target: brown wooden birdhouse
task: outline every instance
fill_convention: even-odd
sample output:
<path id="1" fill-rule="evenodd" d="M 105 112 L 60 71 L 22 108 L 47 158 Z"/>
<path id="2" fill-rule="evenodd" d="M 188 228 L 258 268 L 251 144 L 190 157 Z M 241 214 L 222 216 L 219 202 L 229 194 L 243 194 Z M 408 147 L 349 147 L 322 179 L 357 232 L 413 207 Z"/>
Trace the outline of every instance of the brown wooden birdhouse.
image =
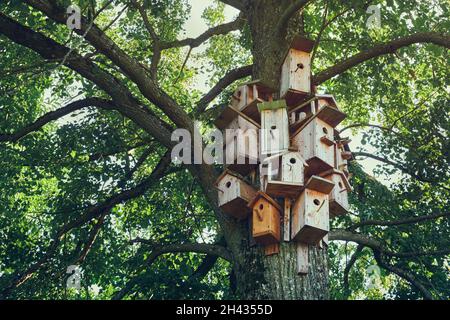
<path id="1" fill-rule="evenodd" d="M 312 176 L 307 182 L 304 190 L 296 200 L 292 208 L 292 221 L 291 238 L 296 241 L 309 244 L 318 244 L 321 239 L 329 232 L 329 200 L 328 195 L 335 185 L 330 181 L 317 176 Z"/>
<path id="2" fill-rule="evenodd" d="M 322 177 L 334 183 L 334 189 L 329 193 L 330 215 L 331 218 L 337 216 L 343 215 L 347 213 L 349 209 L 348 194 L 352 189 L 350 184 L 345 174 L 341 171 L 333 169 L 328 171 L 321 174 Z"/>
<path id="3" fill-rule="evenodd" d="M 261 149 L 260 151 L 262 155 L 273 155 L 279 153 L 286 152 L 289 147 L 289 123 L 287 113 L 286 102 L 282 99 L 277 101 L 267 102 L 258 104 L 258 108 L 261 114 L 261 124 L 260 137 Z"/>
<path id="4" fill-rule="evenodd" d="M 235 108 L 248 116 L 259 123 L 260 121 L 260 115 L 258 111 L 257 104 L 263 102 L 272 100 L 273 90 L 264 86 L 257 80 L 243 85 L 236 90 L 232 97 L 232 101 L 231 106 Z"/>
<path id="5" fill-rule="evenodd" d="M 317 174 L 328 170 L 334 167 L 335 163 L 334 158 L 335 149 L 334 144 L 333 127 L 317 117 L 312 118 L 306 123 L 305 123 L 301 130 L 294 134 L 292 138 L 292 146 L 300 151 L 301 155 L 306 161 L 309 166 L 307 169 L 307 175 Z"/>
<path id="6" fill-rule="evenodd" d="M 267 158 L 262 162 L 260 172 L 263 176 L 262 185 L 262 189 L 268 194 L 272 196 L 293 197 L 297 196 L 303 188 L 304 184 L 304 173 L 305 169 L 308 165 L 297 151 L 289 151 L 281 155 L 278 155 Z"/>
<path id="7" fill-rule="evenodd" d="M 282 209 L 278 203 L 269 196 L 260 190 L 248 205 L 252 212 L 252 235 L 255 241 L 260 244 L 267 245 L 276 243 L 280 241 L 280 220 Z"/>
<path id="8" fill-rule="evenodd" d="M 229 170 L 225 170 L 218 178 L 216 182 L 216 186 L 218 190 L 218 197 L 219 207 L 226 213 L 236 218 L 241 219 L 248 217 L 249 210 L 247 206 L 250 201 L 254 198 L 256 191 L 249 185 L 238 175 Z"/>
<path id="9" fill-rule="evenodd" d="M 227 131 L 225 138 L 226 139 L 225 146 L 224 159 L 228 169 L 239 173 L 243 175 L 246 175 L 256 168 L 258 163 L 259 149 L 258 150 L 259 142 L 259 130 L 253 128 L 249 128 L 244 130 L 238 129 Z"/>
<path id="10" fill-rule="evenodd" d="M 281 69 L 280 97 L 286 100 L 289 107 L 294 106 L 302 101 L 307 96 L 311 94 L 311 52 L 314 46 L 314 41 L 301 37 L 295 37 L 287 54 Z"/>

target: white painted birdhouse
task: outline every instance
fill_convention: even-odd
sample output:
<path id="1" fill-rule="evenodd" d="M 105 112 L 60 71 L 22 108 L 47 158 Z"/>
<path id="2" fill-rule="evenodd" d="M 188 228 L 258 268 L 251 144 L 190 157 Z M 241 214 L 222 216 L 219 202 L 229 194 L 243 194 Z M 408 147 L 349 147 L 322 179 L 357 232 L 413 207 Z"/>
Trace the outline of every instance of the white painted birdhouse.
<path id="1" fill-rule="evenodd" d="M 334 145 L 333 128 L 327 123 L 316 117 L 308 123 L 297 133 L 293 136 L 292 141 L 293 147 L 299 150 L 301 155 L 306 161 L 309 166 L 307 169 L 307 174 L 310 175 L 317 174 L 333 168 L 335 164 L 334 157 L 335 150 Z"/>
<path id="2" fill-rule="evenodd" d="M 246 183 L 236 174 L 226 169 L 218 178 L 216 182 L 216 186 L 218 190 L 218 205 L 224 212 L 236 218 L 241 219 L 248 217 L 249 210 L 247 206 L 250 201 L 254 198 L 256 191 L 251 186 Z"/>
<path id="3" fill-rule="evenodd" d="M 224 159 L 227 168 L 243 175 L 246 175 L 252 171 L 256 166 L 257 168 L 259 153 L 259 131 L 255 128 L 250 127 L 244 130 L 240 129 L 226 130 L 225 142 Z"/>
<path id="4" fill-rule="evenodd" d="M 295 106 L 311 93 L 311 52 L 314 46 L 314 41 L 301 37 L 296 37 L 292 43 L 282 66 L 281 72 L 280 97 L 286 100 L 289 107 Z"/>
<path id="5" fill-rule="evenodd" d="M 261 152 L 262 155 L 272 155 L 285 152 L 288 150 L 290 141 L 289 140 L 289 123 L 287 113 L 286 104 L 284 100 L 278 100 L 280 101 L 267 102 L 258 104 L 258 108 L 261 114 L 261 128 L 260 132 Z"/>
<path id="6" fill-rule="evenodd" d="M 303 188 L 304 184 L 304 174 L 307 164 L 301 156 L 299 152 L 290 151 L 281 155 L 273 156 L 264 160 L 261 166 L 260 174 L 265 176 L 262 183 L 263 190 L 268 194 L 272 196 L 294 197 L 298 195 Z"/>
<path id="7" fill-rule="evenodd" d="M 347 178 L 343 172 L 333 169 L 323 173 L 320 175 L 329 181 L 333 182 L 334 186 L 333 190 L 329 193 L 330 215 L 331 218 L 337 216 L 343 215 L 347 213 L 349 209 L 348 194 L 352 189 L 350 184 Z"/>
<path id="8" fill-rule="evenodd" d="M 292 221 L 291 238 L 296 241 L 313 245 L 318 244 L 321 239 L 329 232 L 329 200 L 328 195 L 334 186 L 334 184 L 330 181 L 317 176 L 312 176 L 307 182 L 304 190 L 296 200 L 292 208 Z"/>

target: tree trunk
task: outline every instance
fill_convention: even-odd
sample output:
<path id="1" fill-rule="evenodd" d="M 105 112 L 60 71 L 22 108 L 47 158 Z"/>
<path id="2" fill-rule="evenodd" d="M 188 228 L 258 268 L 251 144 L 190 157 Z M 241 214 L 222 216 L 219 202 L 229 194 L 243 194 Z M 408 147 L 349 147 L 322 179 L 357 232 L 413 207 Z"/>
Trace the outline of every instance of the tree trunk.
<path id="1" fill-rule="evenodd" d="M 264 256 L 263 250 L 260 246 L 249 248 L 241 253 L 245 256 L 246 264 L 241 268 L 234 270 L 236 278 L 236 293 L 239 298 L 244 299 L 253 299 L 298 300 L 319 300 L 328 299 L 328 273 L 326 249 L 321 249 L 316 246 L 309 246 L 309 271 L 307 275 L 297 275 L 296 248 L 295 243 L 290 243 L 282 243 L 280 246 L 280 253 L 272 256 Z"/>
<path id="2" fill-rule="evenodd" d="M 250 240 L 243 240 L 239 246 L 230 246 L 235 259 L 234 268 L 234 273 L 236 281 L 236 293 L 240 299 L 328 299 L 329 295 L 328 286 L 328 269 L 326 249 L 321 249 L 316 246 L 309 246 L 309 273 L 305 275 L 297 275 L 297 255 L 296 246 L 294 242 L 280 244 L 280 254 L 265 257 L 262 246 L 251 246 Z M 279 92 L 279 87 L 281 67 L 290 45 L 291 40 L 295 34 L 304 34 L 304 28 L 301 14 L 291 18 L 286 29 L 278 32 L 279 18 L 292 1 L 269 0 L 251 1 L 251 6 L 247 8 L 246 13 L 252 35 L 253 45 L 252 50 L 254 66 L 252 78 L 261 80 L 265 84 Z M 249 231 L 246 227 L 245 234 L 241 235 L 243 239 L 248 238 Z"/>

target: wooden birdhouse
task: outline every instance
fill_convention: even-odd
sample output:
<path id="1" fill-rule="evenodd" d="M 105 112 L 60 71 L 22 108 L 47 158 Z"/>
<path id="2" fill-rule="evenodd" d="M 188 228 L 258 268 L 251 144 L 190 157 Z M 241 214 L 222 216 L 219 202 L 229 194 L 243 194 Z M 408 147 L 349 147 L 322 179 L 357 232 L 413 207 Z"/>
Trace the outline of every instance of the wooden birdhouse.
<path id="1" fill-rule="evenodd" d="M 343 215 L 347 213 L 349 209 L 348 194 L 352 189 L 350 184 L 345 174 L 341 171 L 333 169 L 328 171 L 321 174 L 322 177 L 334 183 L 334 187 L 329 195 L 330 217 L 333 217 Z"/>
<path id="2" fill-rule="evenodd" d="M 311 94 L 311 52 L 314 46 L 314 41 L 301 37 L 295 37 L 287 54 L 281 69 L 280 97 L 286 100 L 289 107 L 294 106 L 302 101 L 307 96 Z"/>
<path id="3" fill-rule="evenodd" d="M 298 195 L 303 188 L 304 184 L 304 173 L 305 169 L 308 165 L 297 151 L 290 151 L 283 154 L 270 157 L 265 159 L 261 165 L 261 169 L 260 171 L 261 175 L 265 174 L 262 181 L 262 189 L 268 194 L 272 196 L 294 197 Z"/>
<path id="4" fill-rule="evenodd" d="M 259 142 L 259 130 L 253 128 L 249 128 L 244 130 L 241 129 L 227 130 L 224 154 L 225 163 L 228 169 L 239 173 L 243 175 L 246 175 L 256 168 L 258 163 L 259 149 L 258 150 Z"/>
<path id="5" fill-rule="evenodd" d="M 244 182 L 242 178 L 229 170 L 225 170 L 218 178 L 216 182 L 216 186 L 218 190 L 218 202 L 220 208 L 226 213 L 238 219 L 243 219 L 247 217 L 249 212 L 247 205 L 255 197 L 256 191 L 251 186 Z"/>
<path id="6" fill-rule="evenodd" d="M 287 114 L 286 103 L 283 99 L 278 101 L 259 103 L 258 108 L 261 114 L 261 127 L 260 134 L 261 154 L 266 155 L 273 155 L 279 153 L 286 152 L 289 147 L 289 123 Z"/>
<path id="7" fill-rule="evenodd" d="M 334 158 L 335 149 L 334 144 L 333 127 L 317 117 L 310 117 L 308 122 L 303 125 L 298 132 L 293 135 L 292 140 L 292 146 L 300 151 L 301 155 L 306 161 L 308 165 L 307 171 L 307 175 L 317 174 L 328 170 L 334 167 L 335 163 Z"/>
<path id="8" fill-rule="evenodd" d="M 349 175 L 348 166 L 348 162 L 352 157 L 352 155 L 350 151 L 346 151 L 346 147 L 345 146 L 351 141 L 349 140 L 338 140 L 337 142 L 336 140 L 335 155 L 336 160 L 335 165 L 335 169 L 336 169 L 343 172 L 348 178 Z"/>
<path id="9" fill-rule="evenodd" d="M 280 241 L 280 220 L 282 209 L 278 203 L 269 196 L 263 192 L 259 191 L 253 199 L 247 206 L 252 209 L 252 236 L 257 243 L 265 245 L 270 245 Z"/>
<path id="10" fill-rule="evenodd" d="M 317 100 L 316 105 L 316 110 L 318 114 L 318 118 L 332 126 L 334 128 L 342 122 L 346 118 L 346 114 L 341 111 L 338 106 L 336 101 L 332 95 L 322 94 L 317 94 L 316 96 Z"/>
<path id="11" fill-rule="evenodd" d="M 258 111 L 257 104 L 263 102 L 272 100 L 273 90 L 264 86 L 257 80 L 243 85 L 236 90 L 232 97 L 232 101 L 231 106 L 240 111 L 251 118 L 259 123 L 260 121 L 260 115 Z"/>
<path id="12" fill-rule="evenodd" d="M 296 200 L 292 208 L 292 222 L 291 237 L 293 240 L 308 244 L 318 244 L 321 239 L 329 232 L 329 201 L 328 194 L 330 193 L 334 186 L 333 182 L 317 176 L 312 176 L 307 182 L 304 190 Z"/>

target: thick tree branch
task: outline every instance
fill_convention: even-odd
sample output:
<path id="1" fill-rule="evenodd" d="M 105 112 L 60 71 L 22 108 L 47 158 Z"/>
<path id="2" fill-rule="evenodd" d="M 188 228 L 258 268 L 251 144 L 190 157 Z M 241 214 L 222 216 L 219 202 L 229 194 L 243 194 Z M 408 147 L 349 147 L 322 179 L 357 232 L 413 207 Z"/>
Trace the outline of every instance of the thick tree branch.
<path id="1" fill-rule="evenodd" d="M 348 230 L 354 230 L 363 226 L 396 226 L 401 225 L 418 223 L 426 221 L 434 220 L 443 217 L 450 217 L 450 212 L 445 212 L 429 215 L 419 216 L 415 217 L 411 217 L 403 219 L 386 221 L 384 220 L 366 220 L 358 223 L 351 226 Z"/>
<path id="2" fill-rule="evenodd" d="M 407 174 L 416 179 L 423 182 L 439 185 L 446 189 L 448 189 L 449 188 L 442 184 L 438 182 L 440 181 L 436 181 L 429 179 L 428 179 L 417 173 L 413 172 L 409 169 L 398 163 L 382 157 L 369 153 L 361 151 L 356 151 L 358 152 L 352 152 L 352 153 L 354 157 L 358 156 L 362 156 L 370 158 L 390 165 L 406 174 Z"/>
<path id="3" fill-rule="evenodd" d="M 186 243 L 182 244 L 168 244 L 164 245 L 156 244 L 149 240 L 137 238 L 131 241 L 131 243 L 138 243 L 150 246 L 151 251 L 150 255 L 146 258 L 145 263 L 137 272 L 137 273 L 141 272 L 155 262 L 159 256 L 169 253 L 183 253 L 190 252 L 207 254 L 207 257 L 219 257 L 229 261 L 232 259 L 231 253 L 224 247 L 219 244 Z M 113 295 L 112 300 L 120 300 L 132 290 L 138 283 L 142 276 L 142 274 L 137 274 L 127 282 L 124 287 Z M 202 272 L 207 272 L 208 268 Z M 219 241 L 220 244 L 222 241 Z"/>
<path id="4" fill-rule="evenodd" d="M 344 272 L 343 282 L 344 290 L 343 288 L 345 298 L 349 299 L 347 298 L 350 296 L 349 279 L 349 274 L 351 269 L 357 260 L 364 247 L 363 245 L 359 244 L 346 265 Z"/>
<path id="5" fill-rule="evenodd" d="M 361 246 L 370 247 L 374 253 L 375 258 L 380 266 L 381 267 L 396 274 L 406 280 L 420 291 L 426 299 L 433 299 L 432 294 L 424 286 L 413 274 L 388 263 L 385 257 L 387 256 L 399 258 L 407 258 L 423 256 L 427 255 L 431 256 L 436 255 L 444 255 L 450 253 L 450 248 L 439 250 L 432 252 L 419 252 L 421 251 L 413 252 L 399 253 L 393 252 L 385 248 L 385 246 L 377 240 L 368 237 L 363 235 L 344 230 L 337 229 L 330 232 L 330 240 L 332 241 L 336 240 L 349 241 L 357 243 Z"/>
<path id="6" fill-rule="evenodd" d="M 95 24 L 89 25 L 89 22 L 83 17 L 80 30 L 74 30 L 79 34 L 83 36 L 86 32 L 85 39 L 100 52 L 110 59 L 115 64 L 137 85 L 143 96 L 160 109 L 179 127 L 193 131 L 193 123 L 185 111 L 170 97 L 162 90 L 158 87 L 153 78 L 148 76 L 145 68 L 137 61 L 127 54 L 99 28 Z M 51 3 L 47 0 L 26 0 L 26 3 L 45 14 L 54 21 L 62 24 L 66 24 L 66 16 L 65 9 Z"/>
<path id="7" fill-rule="evenodd" d="M 36 131 L 40 129 L 45 125 L 52 121 L 56 120 L 65 116 L 75 111 L 79 110 L 83 108 L 95 106 L 101 108 L 110 110 L 115 108 L 112 101 L 107 100 L 99 98 L 88 98 L 72 102 L 65 106 L 61 108 L 46 114 L 37 119 L 35 122 L 23 128 L 12 134 L 0 134 L 0 142 L 15 142 L 32 132 Z"/>
<path id="8" fill-rule="evenodd" d="M 426 300 L 433 300 L 433 296 L 429 290 L 411 273 L 388 263 L 380 251 L 373 250 L 375 258 L 379 266 L 393 273 L 406 280 L 420 291 Z"/>
<path id="9" fill-rule="evenodd" d="M 241 29 L 246 21 L 241 13 L 234 21 L 216 26 L 209 29 L 202 34 L 196 38 L 190 38 L 169 42 L 164 42 L 160 44 L 161 49 L 176 48 L 178 47 L 189 46 L 193 48 L 197 47 L 209 39 L 214 36 L 227 34 L 232 31 Z"/>
<path id="10" fill-rule="evenodd" d="M 331 67 L 319 73 L 313 77 L 313 84 L 318 85 L 344 72 L 353 67 L 366 61 L 383 55 L 395 53 L 399 49 L 406 46 L 417 43 L 431 43 L 450 49 L 450 36 L 446 34 L 442 34 L 437 32 L 421 32 L 385 43 L 378 44 L 372 48 L 357 54 L 347 59 L 342 61 Z"/>
<path id="11" fill-rule="evenodd" d="M 117 79 L 110 74 L 100 68 L 90 60 L 83 57 L 75 52 L 71 52 L 70 57 L 66 60 L 65 65 L 94 83 L 111 96 L 119 112 L 132 120 L 139 126 L 167 147 L 171 147 L 170 132 L 168 125 L 152 113 L 149 109 L 142 107 L 125 86 Z M 46 59 L 64 59 L 65 55 L 72 50 L 59 44 L 53 40 L 22 25 L 0 13 L 0 34 L 2 34 L 18 44 L 25 46 L 33 50 Z"/>
<path id="12" fill-rule="evenodd" d="M 197 115 L 205 111 L 209 104 L 211 102 L 227 87 L 237 80 L 251 75 L 253 66 L 249 65 L 243 67 L 237 68 L 230 71 L 221 79 L 219 81 L 207 94 L 205 94 L 197 104 Z"/>
<path id="13" fill-rule="evenodd" d="M 280 18 L 278 24 L 276 28 L 276 30 L 278 34 L 282 34 L 286 29 L 290 19 L 298 12 L 302 10 L 311 0 L 294 0 L 294 1 L 285 11 Z"/>
<path id="14" fill-rule="evenodd" d="M 219 1 L 235 8 L 236 9 L 243 11 L 244 11 L 248 0 L 219 0 Z"/>
<path id="15" fill-rule="evenodd" d="M 156 244 L 148 240 L 138 238 L 131 241 L 131 243 L 139 243 L 147 245 L 151 248 L 152 252 L 152 257 L 151 261 L 153 261 L 158 257 L 163 254 L 170 253 L 181 253 L 188 252 L 201 253 L 220 257 L 230 262 L 232 258 L 230 253 L 225 247 L 216 244 L 194 243 L 170 244 L 162 245 Z"/>
<path id="16" fill-rule="evenodd" d="M 335 229 L 330 232 L 330 241 L 340 240 L 353 242 L 378 251 L 387 256 L 399 258 L 411 258 L 423 256 L 437 256 L 444 255 L 450 252 L 450 248 L 436 250 L 434 251 L 422 251 L 400 252 L 395 252 L 389 249 L 382 243 L 379 240 L 373 239 L 365 235 L 359 233 L 355 233 L 347 230 L 339 229 Z"/>

